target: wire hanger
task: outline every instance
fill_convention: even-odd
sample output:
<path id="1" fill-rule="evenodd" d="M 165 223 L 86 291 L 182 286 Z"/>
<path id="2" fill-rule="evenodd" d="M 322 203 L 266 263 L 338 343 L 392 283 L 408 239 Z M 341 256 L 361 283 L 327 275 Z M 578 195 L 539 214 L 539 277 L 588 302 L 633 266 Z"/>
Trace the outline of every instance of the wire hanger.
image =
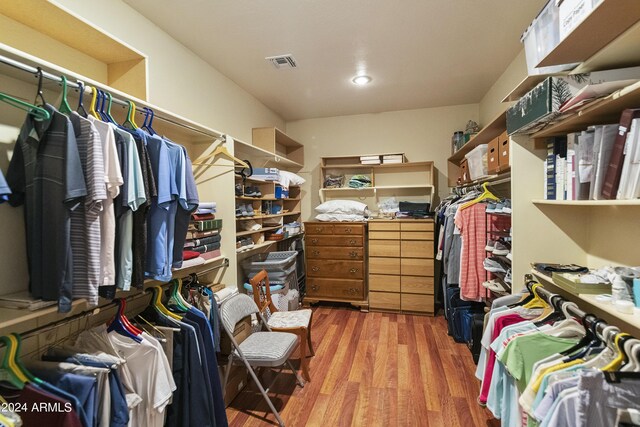
<path id="1" fill-rule="evenodd" d="M 72 114 L 72 110 L 68 102 L 67 97 L 67 81 L 66 76 L 62 75 L 61 78 L 62 90 L 61 97 L 61 101 L 59 109 L 60 112 L 66 115 Z"/>
<path id="2" fill-rule="evenodd" d="M 226 147 L 224 142 L 220 142 L 216 148 L 214 149 L 212 153 L 200 159 L 193 163 L 193 165 L 206 166 L 213 166 L 213 164 L 207 162 L 208 160 L 216 158 L 218 156 L 225 156 L 239 165 L 248 168 L 250 167 L 247 163 L 239 159 L 231 154 Z"/>
<path id="3" fill-rule="evenodd" d="M 7 94 L 0 92 L 0 101 L 4 102 L 12 106 L 28 112 L 33 115 L 36 119 L 41 120 L 49 120 L 51 116 L 48 110 L 23 101 L 13 97 Z"/>
<path id="4" fill-rule="evenodd" d="M 38 82 L 36 98 L 35 99 L 34 104 L 37 105 L 38 97 L 42 101 L 40 105 L 46 105 L 46 102 L 44 98 L 43 91 L 43 72 L 41 68 L 42 67 L 37 67 L 36 77 L 38 78 Z"/>
<path id="5" fill-rule="evenodd" d="M 88 113 L 84 106 L 83 101 L 84 94 L 85 90 L 85 85 L 81 80 L 77 80 L 77 83 L 79 87 L 79 99 L 78 106 L 76 110 L 77 113 L 84 117 L 88 117 Z"/>

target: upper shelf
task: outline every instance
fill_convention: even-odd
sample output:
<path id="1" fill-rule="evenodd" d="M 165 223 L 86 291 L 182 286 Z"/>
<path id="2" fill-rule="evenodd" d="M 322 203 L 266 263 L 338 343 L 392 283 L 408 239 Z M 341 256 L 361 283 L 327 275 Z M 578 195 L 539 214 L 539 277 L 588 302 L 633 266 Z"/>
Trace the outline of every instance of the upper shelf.
<path id="1" fill-rule="evenodd" d="M 539 199 L 541 200 L 532 200 L 532 203 L 536 205 L 575 206 L 582 206 L 586 207 L 597 206 L 640 206 L 640 199 L 624 200 L 545 200 Z"/>
<path id="2" fill-rule="evenodd" d="M 272 152 L 295 163 L 304 164 L 304 146 L 277 128 L 273 127 L 265 127 L 261 128 L 252 128 L 252 142 L 253 146 L 259 147 L 267 151 Z"/>
<path id="3" fill-rule="evenodd" d="M 532 135 L 533 138 L 543 138 L 562 135 L 573 132 L 585 130 L 588 126 L 592 125 L 612 123 L 618 123 L 623 110 L 627 108 L 637 108 L 640 104 L 640 82 L 622 89 L 600 100 L 595 101 L 576 113 Z"/>
<path id="4" fill-rule="evenodd" d="M 584 62 L 588 62 L 592 58 L 610 48 L 622 55 L 617 58 L 609 57 L 617 63 L 607 64 L 601 60 L 599 65 L 608 68 L 620 62 L 633 61 L 628 55 L 632 55 L 640 61 L 640 26 L 636 24 L 640 19 L 640 2 L 636 0 L 604 0 L 553 49 L 537 66 L 541 67 Z M 621 51 L 619 51 L 623 44 L 631 49 Z M 630 33 L 625 32 L 633 27 Z"/>
<path id="5" fill-rule="evenodd" d="M 497 137 L 506 130 L 506 110 L 496 117 L 479 132 L 449 158 L 447 161 L 458 164 L 465 156 L 469 152 L 479 145 L 486 144 Z"/>
<path id="6" fill-rule="evenodd" d="M 504 103 L 518 100 L 536 86 L 543 81 L 549 76 L 544 74 L 542 75 L 528 75 L 508 94 L 505 97 L 502 101 Z"/>
<path id="7" fill-rule="evenodd" d="M 373 165 L 353 164 L 327 165 L 322 166 L 322 168 L 327 169 L 380 169 L 401 168 L 406 169 L 414 167 L 421 167 L 432 166 L 434 162 L 428 161 L 426 162 L 413 162 L 397 163 L 377 164 Z"/>
<path id="8" fill-rule="evenodd" d="M 249 158 L 249 160 L 260 161 L 260 164 L 254 164 L 255 167 L 263 167 L 288 168 L 298 170 L 303 168 L 303 164 L 255 145 L 249 144 L 240 140 L 234 139 L 234 155 L 242 159 Z"/>

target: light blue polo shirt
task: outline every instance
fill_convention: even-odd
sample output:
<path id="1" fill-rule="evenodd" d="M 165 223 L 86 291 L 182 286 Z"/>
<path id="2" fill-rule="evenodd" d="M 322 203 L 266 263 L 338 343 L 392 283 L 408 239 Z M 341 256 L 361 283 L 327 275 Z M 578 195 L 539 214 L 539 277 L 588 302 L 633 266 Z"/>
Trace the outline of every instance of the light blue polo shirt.
<path id="1" fill-rule="evenodd" d="M 0 170 L 0 203 L 1 203 L 8 200 L 8 195 L 11 194 L 11 191 L 7 184 L 4 176 Z"/>

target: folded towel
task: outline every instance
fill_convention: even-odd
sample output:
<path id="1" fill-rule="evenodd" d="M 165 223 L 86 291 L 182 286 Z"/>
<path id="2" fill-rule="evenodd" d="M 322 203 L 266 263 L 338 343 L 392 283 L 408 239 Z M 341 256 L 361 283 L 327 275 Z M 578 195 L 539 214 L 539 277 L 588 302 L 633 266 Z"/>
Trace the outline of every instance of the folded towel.
<path id="1" fill-rule="evenodd" d="M 215 202 L 200 202 L 198 208 L 201 209 L 216 209 L 217 205 L 217 203 Z"/>
<path id="2" fill-rule="evenodd" d="M 183 258 L 184 260 L 188 260 L 199 257 L 201 253 L 194 251 L 185 250 L 184 252 L 183 250 Z"/>
<path id="3" fill-rule="evenodd" d="M 213 214 L 192 214 L 192 220 L 197 221 L 202 221 L 213 220 L 215 219 L 215 215 Z"/>

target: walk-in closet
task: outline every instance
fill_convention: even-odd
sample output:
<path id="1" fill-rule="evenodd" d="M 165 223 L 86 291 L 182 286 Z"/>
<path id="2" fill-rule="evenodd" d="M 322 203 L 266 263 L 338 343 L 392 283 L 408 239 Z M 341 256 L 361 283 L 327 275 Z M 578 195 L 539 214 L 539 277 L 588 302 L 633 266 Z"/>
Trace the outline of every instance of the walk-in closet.
<path id="1" fill-rule="evenodd" d="M 425 0 L 420 2 L 272 0 L 268 2 L 139 0 L 12 0 L 0 2 L 0 427 L 490 426 L 517 427 L 640 427 L 640 226 L 640 0 Z"/>

